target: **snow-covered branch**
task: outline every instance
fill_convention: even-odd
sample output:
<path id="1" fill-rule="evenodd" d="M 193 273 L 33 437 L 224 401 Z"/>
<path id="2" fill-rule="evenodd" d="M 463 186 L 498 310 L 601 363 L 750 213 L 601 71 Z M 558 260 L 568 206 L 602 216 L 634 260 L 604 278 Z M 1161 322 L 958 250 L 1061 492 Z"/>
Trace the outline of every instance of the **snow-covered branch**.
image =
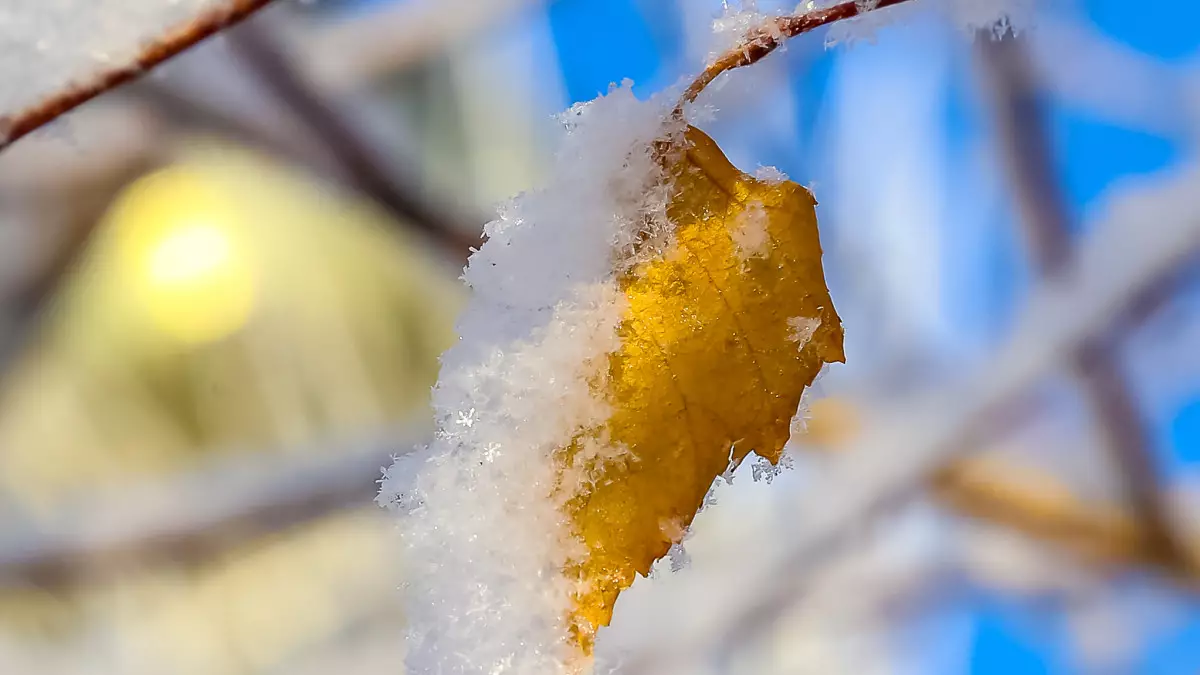
<path id="1" fill-rule="evenodd" d="M 55 0 L 46 2 L 26 3 L 0 11 L 0 39 L 4 39 L 7 65 L 0 69 L 5 85 L 0 94 L 0 150 L 99 95 L 146 74 L 151 69 L 201 41 L 245 19 L 271 0 L 186 0 L 179 2 L 131 3 L 124 0 L 108 0 L 84 3 Z"/>
<path id="2" fill-rule="evenodd" d="M 91 494 L 49 522 L 3 524 L 0 533 L 0 586 L 36 584 L 55 586 L 100 578 L 128 569 L 129 564 L 202 559 L 239 543 L 350 508 L 370 506 L 381 468 L 419 441 L 422 436 L 410 429 L 351 441 L 321 442 L 313 452 L 291 447 L 285 461 L 276 452 L 233 460 L 117 494 Z"/>

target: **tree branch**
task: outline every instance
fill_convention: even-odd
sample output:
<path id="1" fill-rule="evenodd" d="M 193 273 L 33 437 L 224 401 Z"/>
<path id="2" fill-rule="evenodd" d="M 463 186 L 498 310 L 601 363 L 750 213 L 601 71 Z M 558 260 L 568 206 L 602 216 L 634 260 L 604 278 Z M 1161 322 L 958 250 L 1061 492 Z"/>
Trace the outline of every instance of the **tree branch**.
<path id="1" fill-rule="evenodd" d="M 228 0 L 225 5 L 202 13 L 186 24 L 173 29 L 146 45 L 132 61 L 100 73 L 87 82 L 74 85 L 35 105 L 19 112 L 0 116 L 0 151 L 37 129 L 104 93 L 142 76 L 150 70 L 194 45 L 230 26 L 239 23 L 272 0 Z"/>
<path id="2" fill-rule="evenodd" d="M 409 223 L 439 244 L 457 261 L 464 261 L 472 248 L 481 244 L 481 223 L 465 224 L 434 207 L 409 187 L 398 185 L 383 159 L 345 115 L 316 91 L 288 60 L 270 32 L 263 26 L 246 24 L 228 38 L 244 64 L 254 72 L 260 84 L 281 100 L 322 141 L 325 148 L 352 178 L 355 186 L 403 221 Z"/>
<path id="3" fill-rule="evenodd" d="M 694 101 L 703 90 L 722 73 L 741 67 L 754 64 L 778 48 L 788 39 L 838 21 L 850 19 L 865 13 L 901 4 L 909 0 L 850 0 L 827 8 L 813 10 L 802 14 L 777 17 L 748 32 L 738 45 L 723 54 L 706 67 L 684 92 L 675 110 L 676 116 L 681 116 L 683 107 Z"/>
<path id="4" fill-rule="evenodd" d="M 122 490 L 120 496 L 93 494 L 48 523 L 0 527 L 0 588 L 10 585 L 64 586 L 102 579 L 137 565 L 198 560 L 250 540 L 350 508 L 372 506 L 383 467 L 412 447 L 422 438 L 413 432 L 387 433 L 330 449 L 326 443 L 308 453 L 289 453 L 286 461 L 276 452 L 241 457 L 141 488 Z"/>
<path id="5" fill-rule="evenodd" d="M 462 233 L 475 229 L 484 218 L 474 219 L 470 214 L 456 215 L 447 208 L 423 198 L 415 187 L 398 183 L 350 122 L 344 119 L 295 72 L 249 25 L 249 37 L 233 35 L 235 47 L 249 39 L 252 55 L 244 60 L 264 81 L 264 87 L 272 91 L 302 119 L 301 131 L 317 141 L 304 147 L 316 149 L 299 158 L 310 163 L 323 160 L 324 167 L 392 212 L 400 223 L 431 234 L 456 260 L 465 258 L 470 246 L 480 241 Z M 22 114 L 0 120 L 0 130 L 10 124 L 11 134 L 0 149 L 87 100 L 140 76 L 146 70 L 223 29 L 233 26 L 269 1 L 232 0 L 222 8 L 203 14 L 187 25 L 168 34 L 146 48 L 132 64 L 104 73 L 92 84 L 70 90 Z M 37 328 L 43 306 L 51 299 L 85 247 L 98 220 L 94 218 L 67 232 L 44 264 L 25 287 L 0 328 L 0 378 Z M 271 150 L 297 158 L 298 154 L 277 131 L 227 115 L 219 105 L 200 96 L 177 98 L 169 88 L 144 79 L 139 90 L 156 94 L 155 102 L 174 107 L 174 113 L 187 112 L 212 121 L 224 131 L 242 134 L 247 140 L 258 141 Z"/>
<path id="6" fill-rule="evenodd" d="M 990 83 L 994 100 L 995 126 L 1001 153 L 1034 267 L 1043 279 L 1061 275 L 1071 255 L 1071 220 L 1052 171 L 1053 161 L 1030 65 L 1021 40 L 1011 36 L 994 40 L 983 34 L 976 42 L 980 63 Z M 1142 544 L 1154 550 L 1150 554 L 1153 558 L 1175 559 L 1174 565 L 1195 566 L 1187 547 L 1176 539 L 1158 468 L 1147 446 L 1149 436 L 1128 385 L 1120 371 L 1115 344 L 1105 336 L 1095 336 L 1081 343 L 1068 358 L 1069 367 L 1089 406 L 1107 452 L 1122 475 L 1129 500 L 1143 529 Z"/>
<path id="7" fill-rule="evenodd" d="M 1110 567 L 1152 567 L 1190 586 L 1200 588 L 1200 575 L 1188 564 L 1185 557 L 1170 554 L 1154 541 L 1154 534 L 1137 518 L 1110 504 L 1085 503 L 1052 476 L 1032 469 L 989 458 L 971 458 L 957 461 L 940 471 L 933 483 L 934 492 L 943 501 L 963 515 L 1003 526 L 1035 539 L 1056 543 L 1090 561 Z M 1200 540 L 1192 545 L 1200 551 Z"/>
<path id="8" fill-rule="evenodd" d="M 385 4 L 333 21 L 321 21 L 313 26 L 290 26 L 285 37 L 289 45 L 305 47 L 296 53 L 303 70 L 324 88 L 339 92 L 363 87 L 385 76 L 399 72 L 434 55 L 440 55 L 524 11 L 551 4 L 557 0 L 410 0 Z"/>

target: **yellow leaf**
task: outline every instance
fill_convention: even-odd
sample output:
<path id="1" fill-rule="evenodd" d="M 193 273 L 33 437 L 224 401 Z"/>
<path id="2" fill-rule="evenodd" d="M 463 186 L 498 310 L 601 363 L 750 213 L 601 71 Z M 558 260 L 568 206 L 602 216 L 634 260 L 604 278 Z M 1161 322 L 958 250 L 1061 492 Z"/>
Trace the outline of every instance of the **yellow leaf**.
<path id="1" fill-rule="evenodd" d="M 842 328 L 825 285 L 813 196 L 797 183 L 758 180 L 732 167 L 712 139 L 690 127 L 683 142 L 687 148 L 669 171 L 673 198 L 666 213 L 674 229 L 672 242 L 662 255 L 636 265 L 620 279 L 629 306 L 620 326 L 621 348 L 610 356 L 605 380 L 594 384 L 613 409 L 604 427 L 577 436 L 557 457 L 564 474 L 590 476 L 588 484 L 566 502 L 567 515 L 582 546 L 565 573 L 579 581 L 570 620 L 573 639 L 585 653 L 590 653 L 597 628 L 609 622 L 617 596 L 682 538 L 716 477 L 754 451 L 774 464 L 779 459 L 802 393 L 826 363 L 843 361 Z M 621 449 L 615 458 L 594 451 L 600 447 Z"/>

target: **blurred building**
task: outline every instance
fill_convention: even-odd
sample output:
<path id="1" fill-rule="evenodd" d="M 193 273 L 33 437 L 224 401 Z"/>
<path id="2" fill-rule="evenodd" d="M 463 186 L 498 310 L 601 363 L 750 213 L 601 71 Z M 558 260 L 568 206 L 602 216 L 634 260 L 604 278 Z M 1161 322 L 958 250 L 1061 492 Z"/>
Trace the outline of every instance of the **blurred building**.
<path id="1" fill-rule="evenodd" d="M 11 368 L 0 396 L 0 497 L 6 523 L 32 533 L 93 512 L 89 507 L 105 496 L 117 501 L 144 486 L 260 455 L 279 456 L 281 464 L 297 452 L 353 450 L 356 439 L 397 430 L 397 444 L 428 428 L 428 390 L 436 378 L 437 356 L 450 343 L 462 293 L 450 272 L 376 208 L 252 151 L 208 139 L 189 143 L 172 163 L 138 178 L 118 192 L 38 328 L 37 337 Z M 400 629 L 397 603 L 384 602 L 401 582 L 394 557 L 387 555 L 390 527 L 370 501 L 370 476 L 364 476 L 362 507 L 335 513 L 194 560 L 182 549 L 176 562 L 129 566 L 97 582 L 82 568 L 69 588 L 7 585 L 0 591 L 0 661 L 5 672 L 54 672 L 46 664 L 61 662 L 62 672 L 197 673 L 266 672 L 294 661 L 368 618 Z M 217 504 L 227 497 L 226 485 L 215 483 L 205 496 Z"/>

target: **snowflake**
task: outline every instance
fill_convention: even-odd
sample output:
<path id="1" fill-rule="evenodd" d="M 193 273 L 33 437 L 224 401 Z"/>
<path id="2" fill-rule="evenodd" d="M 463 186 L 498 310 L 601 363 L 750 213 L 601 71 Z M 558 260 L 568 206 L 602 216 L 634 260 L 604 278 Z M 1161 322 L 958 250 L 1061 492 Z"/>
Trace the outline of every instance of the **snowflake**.
<path id="1" fill-rule="evenodd" d="M 790 341 L 796 342 L 802 348 L 810 341 L 816 330 L 820 327 L 821 321 L 819 318 L 800 317 L 790 317 L 787 322 L 790 329 L 789 336 Z"/>
<path id="2" fill-rule="evenodd" d="M 457 414 L 456 424 L 470 428 L 474 426 L 476 415 L 476 409 L 473 407 L 466 412 L 460 411 Z"/>

